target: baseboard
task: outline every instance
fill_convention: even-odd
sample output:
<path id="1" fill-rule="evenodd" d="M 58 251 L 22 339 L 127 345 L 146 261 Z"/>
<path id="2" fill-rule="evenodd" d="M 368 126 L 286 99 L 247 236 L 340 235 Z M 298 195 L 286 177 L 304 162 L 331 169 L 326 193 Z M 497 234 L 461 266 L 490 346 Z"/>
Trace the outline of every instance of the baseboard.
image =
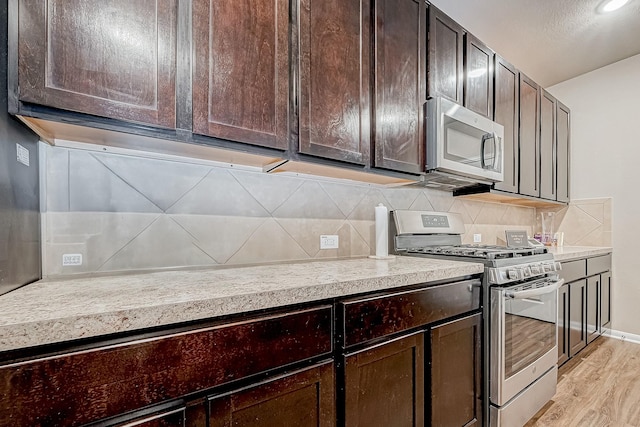
<path id="1" fill-rule="evenodd" d="M 624 331 L 609 330 L 602 335 L 620 340 L 622 341 L 626 341 L 635 343 L 640 344 L 640 335 L 623 332 Z"/>

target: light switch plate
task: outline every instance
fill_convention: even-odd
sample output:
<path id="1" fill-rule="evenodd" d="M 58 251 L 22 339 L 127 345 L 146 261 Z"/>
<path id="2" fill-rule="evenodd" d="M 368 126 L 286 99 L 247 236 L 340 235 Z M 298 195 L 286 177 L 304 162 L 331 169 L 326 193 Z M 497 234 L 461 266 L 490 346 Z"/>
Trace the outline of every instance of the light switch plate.
<path id="1" fill-rule="evenodd" d="M 473 237 L 473 242 L 476 243 L 481 243 L 482 241 L 482 239 L 481 234 L 474 234 Z"/>

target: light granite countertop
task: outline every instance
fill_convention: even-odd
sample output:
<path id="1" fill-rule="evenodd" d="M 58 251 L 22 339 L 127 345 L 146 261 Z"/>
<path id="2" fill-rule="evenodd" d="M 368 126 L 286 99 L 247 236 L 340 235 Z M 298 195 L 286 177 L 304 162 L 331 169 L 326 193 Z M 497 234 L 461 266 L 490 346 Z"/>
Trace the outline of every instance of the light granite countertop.
<path id="1" fill-rule="evenodd" d="M 0 351 L 8 350 L 170 324 L 283 306 L 466 276 L 483 272 L 483 264 L 407 257 L 398 257 L 390 260 L 355 259 L 267 265 L 236 268 L 157 272 L 141 274 L 92 277 L 37 282 L 0 296 Z"/>
<path id="2" fill-rule="evenodd" d="M 556 261 L 568 261 L 581 258 L 585 258 L 602 255 L 605 255 L 613 252 L 613 247 L 599 247 L 577 246 L 563 246 L 561 247 L 549 247 L 549 252 L 553 254 Z"/>

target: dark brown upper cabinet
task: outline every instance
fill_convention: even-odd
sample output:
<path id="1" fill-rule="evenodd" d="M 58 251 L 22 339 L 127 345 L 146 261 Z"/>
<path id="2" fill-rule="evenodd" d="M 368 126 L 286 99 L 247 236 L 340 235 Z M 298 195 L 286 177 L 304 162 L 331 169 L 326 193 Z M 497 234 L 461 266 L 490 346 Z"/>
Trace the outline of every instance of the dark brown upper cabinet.
<path id="1" fill-rule="evenodd" d="M 417 174 L 424 170 L 424 117 L 426 97 L 426 37 L 427 15 L 425 2 L 420 0 L 374 0 L 375 20 L 374 32 L 375 90 L 374 104 L 375 118 L 374 142 L 375 150 L 374 167 L 389 169 Z"/>
<path id="2" fill-rule="evenodd" d="M 370 16 L 371 9 L 369 0 L 300 0 L 299 7 L 299 122 L 299 151 L 305 154 L 364 165 L 370 162 L 371 122 L 370 117 L 370 47 L 371 43 Z"/>
<path id="3" fill-rule="evenodd" d="M 466 32 L 465 37 L 464 66 L 464 103 L 465 107 L 492 120 L 494 116 L 493 102 L 494 104 L 494 52 L 472 35 Z"/>
<path id="4" fill-rule="evenodd" d="M 556 123 L 557 157 L 557 201 L 568 203 L 570 198 L 569 180 L 570 162 L 570 109 L 559 101 L 556 101 Z"/>
<path id="5" fill-rule="evenodd" d="M 20 0 L 18 6 L 18 97 L 20 101 L 67 110 L 168 128 L 176 128 L 176 58 L 177 0 L 115 0 L 106 2 L 102 0 Z"/>
<path id="6" fill-rule="evenodd" d="M 288 149 L 289 64 L 289 0 L 279 0 L 264 2 L 230 2 L 211 0 L 194 0 L 192 13 L 194 61 L 193 66 L 193 129 L 194 133 L 280 149 Z"/>
<path id="7" fill-rule="evenodd" d="M 540 158 L 539 135 L 539 86 L 532 80 L 520 72 L 519 97 L 520 110 L 519 149 L 519 165 L 520 181 L 519 190 L 520 194 L 536 197 L 540 197 Z"/>
<path id="8" fill-rule="evenodd" d="M 539 90 L 540 96 L 540 197 L 549 200 L 556 200 L 557 195 L 556 188 L 557 179 L 556 140 L 556 99 L 542 88 Z"/>
<path id="9" fill-rule="evenodd" d="M 518 135 L 519 125 L 518 121 L 519 105 L 519 95 L 518 90 L 519 78 L 519 74 L 516 68 L 498 55 L 495 55 L 495 68 L 494 66 L 495 80 L 494 120 L 504 127 L 504 180 L 495 184 L 495 188 L 499 190 L 514 193 L 518 193 L 519 173 L 519 158 Z"/>
<path id="10" fill-rule="evenodd" d="M 463 104 L 463 83 L 464 73 L 463 62 L 464 36 L 465 32 L 462 27 L 434 6 L 429 5 L 429 36 L 428 44 L 429 48 L 428 69 L 428 97 L 443 96 L 461 105 Z"/>

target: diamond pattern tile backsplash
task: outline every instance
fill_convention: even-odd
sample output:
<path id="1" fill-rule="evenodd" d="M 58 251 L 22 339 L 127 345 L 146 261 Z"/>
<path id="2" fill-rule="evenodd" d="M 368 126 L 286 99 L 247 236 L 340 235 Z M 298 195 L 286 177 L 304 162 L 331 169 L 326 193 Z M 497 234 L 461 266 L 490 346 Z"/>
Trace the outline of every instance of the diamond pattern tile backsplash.
<path id="1" fill-rule="evenodd" d="M 537 229 L 541 229 L 541 223 L 540 214 L 551 212 L 554 214 L 554 227 L 555 231 L 564 233 L 564 244 L 576 246 L 612 246 L 612 206 L 613 202 L 612 198 L 597 198 L 595 199 L 582 199 L 572 200 L 568 206 L 554 209 L 539 210 L 537 214 Z"/>
<path id="2" fill-rule="evenodd" d="M 44 252 L 43 268 L 45 276 L 85 273 L 182 267 L 249 264 L 314 259 L 362 257 L 375 252 L 374 207 L 381 202 L 391 209 L 415 209 L 458 212 L 463 216 L 466 227 L 465 242 L 472 242 L 474 233 L 482 234 L 482 243 L 493 244 L 504 238 L 505 229 L 523 229 L 532 235 L 536 221 L 535 209 L 455 199 L 450 193 L 418 188 L 388 188 L 377 185 L 296 175 L 265 174 L 256 171 L 225 167 L 56 147 L 44 146 L 45 160 L 44 210 L 43 215 Z M 338 234 L 340 249 L 320 250 L 319 239 L 320 234 Z M 62 254 L 83 254 L 83 266 L 62 266 Z"/>

